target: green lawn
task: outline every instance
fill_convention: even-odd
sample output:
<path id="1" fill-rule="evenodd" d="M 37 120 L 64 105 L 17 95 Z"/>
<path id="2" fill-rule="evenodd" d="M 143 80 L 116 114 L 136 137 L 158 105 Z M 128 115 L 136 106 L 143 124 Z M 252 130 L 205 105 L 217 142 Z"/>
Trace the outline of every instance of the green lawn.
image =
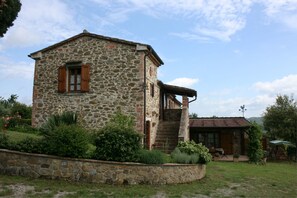
<path id="1" fill-rule="evenodd" d="M 20 198 L 23 191 L 23 197 L 52 197 L 60 195 L 63 197 L 201 197 L 205 198 L 210 197 L 288 197 L 292 198 L 297 197 L 297 167 L 296 163 L 268 163 L 264 166 L 245 163 L 221 162 L 211 162 L 207 167 L 207 177 L 199 181 L 187 184 L 155 186 L 144 185 L 130 186 L 103 185 L 97 184 L 73 183 L 62 181 L 34 179 L 12 176 L 8 176 L 0 175 L 0 197 L 4 196 L 8 197 L 13 196 L 13 193 L 17 193 Z"/>
<path id="2" fill-rule="evenodd" d="M 31 133 L 27 133 L 12 131 L 5 131 L 5 135 L 6 133 L 12 142 L 13 141 L 17 142 L 22 140 L 28 137 L 33 138 L 41 138 L 42 136 Z"/>

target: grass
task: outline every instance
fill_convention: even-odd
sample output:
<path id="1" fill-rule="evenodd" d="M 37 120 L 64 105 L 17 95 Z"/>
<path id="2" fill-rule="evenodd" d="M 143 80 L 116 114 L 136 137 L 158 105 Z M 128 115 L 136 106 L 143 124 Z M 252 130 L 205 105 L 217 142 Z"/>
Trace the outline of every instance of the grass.
<path id="1" fill-rule="evenodd" d="M 11 141 L 18 142 L 28 137 L 32 138 L 36 138 L 37 139 L 42 137 L 42 136 L 35 134 L 31 133 L 27 133 L 12 131 L 5 131 L 5 132 L 8 136 Z"/>
<path id="2" fill-rule="evenodd" d="M 121 186 L 97 184 L 79 183 L 52 180 L 34 179 L 22 177 L 0 175 L 0 189 L 6 189 L 0 192 L 0 196 L 12 195 L 10 186 L 17 186 L 25 188 L 29 186 L 31 189 L 24 193 L 26 197 L 53 197 L 61 194 L 65 197 L 153 197 L 158 195 L 160 197 L 198 197 L 204 195 L 204 197 L 297 197 L 297 167 L 296 163 L 268 163 L 264 166 L 245 163 L 221 162 L 211 162 L 207 167 L 207 176 L 203 179 L 199 181 L 187 184 L 168 185 L 156 186 L 143 185 L 129 186 Z"/>

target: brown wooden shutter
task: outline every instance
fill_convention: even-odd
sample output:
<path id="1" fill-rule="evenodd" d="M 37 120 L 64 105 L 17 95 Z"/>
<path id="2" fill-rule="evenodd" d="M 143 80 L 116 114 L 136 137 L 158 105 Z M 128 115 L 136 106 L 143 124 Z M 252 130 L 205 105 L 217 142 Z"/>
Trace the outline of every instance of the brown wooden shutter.
<path id="1" fill-rule="evenodd" d="M 65 93 L 66 91 L 66 66 L 60 66 L 58 70 L 58 92 L 61 93 Z"/>
<path id="2" fill-rule="evenodd" d="M 89 92 L 89 88 L 90 74 L 90 65 L 82 65 L 81 74 L 81 92 Z"/>

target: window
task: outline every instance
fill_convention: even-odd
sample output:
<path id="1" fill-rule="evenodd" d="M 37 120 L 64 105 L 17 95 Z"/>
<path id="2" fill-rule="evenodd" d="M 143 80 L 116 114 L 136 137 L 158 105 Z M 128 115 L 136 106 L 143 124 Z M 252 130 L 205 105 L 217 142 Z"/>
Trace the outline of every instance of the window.
<path id="1" fill-rule="evenodd" d="M 151 97 L 154 97 L 154 84 L 152 82 L 150 85 L 150 93 Z"/>
<path id="2" fill-rule="evenodd" d="M 75 68 L 69 68 L 68 71 L 68 88 L 69 92 L 79 92 L 81 89 L 81 68 L 79 67 Z"/>
<path id="3" fill-rule="evenodd" d="M 90 66 L 88 65 L 84 65 L 77 63 L 70 63 L 72 64 L 67 64 L 64 66 L 59 67 L 58 74 L 58 91 L 59 93 L 72 92 L 88 92 L 89 90 L 89 86 L 90 76 L 89 72 L 90 70 Z"/>
<path id="4" fill-rule="evenodd" d="M 207 133 L 197 133 L 199 134 L 194 137 L 193 136 L 194 141 L 204 144 L 205 146 L 209 148 L 213 147 L 217 148 L 220 147 L 219 138 L 219 133 L 214 132 L 211 132 Z"/>

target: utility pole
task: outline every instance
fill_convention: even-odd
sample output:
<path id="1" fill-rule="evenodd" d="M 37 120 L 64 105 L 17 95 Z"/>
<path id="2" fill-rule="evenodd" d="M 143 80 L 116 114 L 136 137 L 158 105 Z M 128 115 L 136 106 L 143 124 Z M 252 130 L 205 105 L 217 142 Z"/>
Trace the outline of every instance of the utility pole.
<path id="1" fill-rule="evenodd" d="M 240 111 L 241 111 L 243 115 L 244 118 L 244 116 L 245 111 L 247 111 L 247 109 L 245 107 L 245 105 L 244 105 L 240 106 L 239 112 Z"/>

